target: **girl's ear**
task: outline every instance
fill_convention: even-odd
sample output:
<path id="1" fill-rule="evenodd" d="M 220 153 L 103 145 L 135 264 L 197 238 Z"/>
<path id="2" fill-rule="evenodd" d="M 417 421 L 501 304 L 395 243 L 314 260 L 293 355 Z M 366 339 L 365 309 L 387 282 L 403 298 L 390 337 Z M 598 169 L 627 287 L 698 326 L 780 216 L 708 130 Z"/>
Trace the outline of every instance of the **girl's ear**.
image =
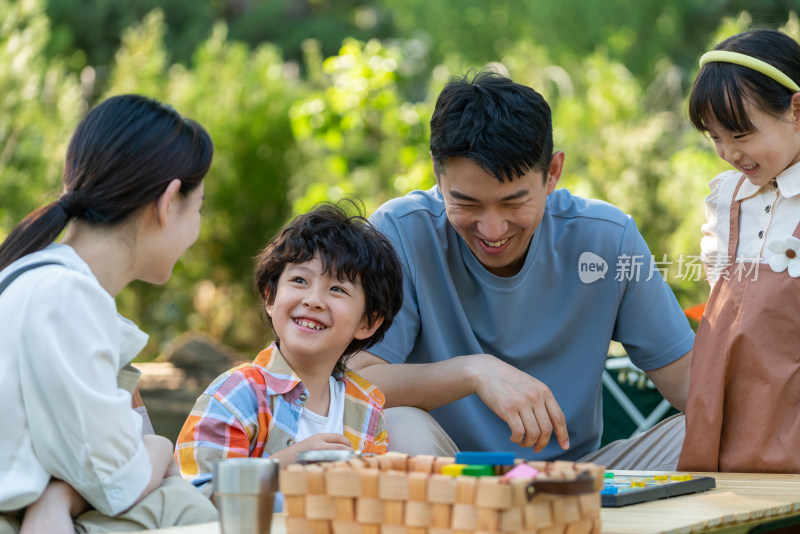
<path id="1" fill-rule="evenodd" d="M 376 313 L 373 317 L 371 325 L 370 325 L 366 315 L 362 319 L 360 324 L 353 337 L 356 339 L 362 340 L 371 337 L 383 322 L 384 318 Z"/>
<path id="2" fill-rule="evenodd" d="M 170 214 L 175 212 L 178 207 L 177 205 L 181 184 L 181 180 L 177 179 L 173 179 L 158 199 L 156 203 L 156 213 L 159 224 L 163 227 L 168 223 Z"/>
<path id="3" fill-rule="evenodd" d="M 792 95 L 790 107 L 792 112 L 793 121 L 796 126 L 800 127 L 800 93 L 795 93 Z"/>

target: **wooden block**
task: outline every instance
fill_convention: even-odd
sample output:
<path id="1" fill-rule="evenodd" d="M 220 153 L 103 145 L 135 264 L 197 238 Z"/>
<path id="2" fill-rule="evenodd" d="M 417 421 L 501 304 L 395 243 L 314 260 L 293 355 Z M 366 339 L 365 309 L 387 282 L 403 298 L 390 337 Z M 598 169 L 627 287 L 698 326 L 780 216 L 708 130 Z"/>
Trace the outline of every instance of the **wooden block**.
<path id="1" fill-rule="evenodd" d="M 404 525 L 404 501 L 398 500 L 384 500 L 383 505 L 384 513 L 383 524 L 396 525 Z"/>
<path id="2" fill-rule="evenodd" d="M 507 481 L 507 483 L 511 488 L 511 496 L 512 506 L 523 508 L 522 507 L 529 502 L 528 495 L 528 488 L 530 481 L 526 479 L 512 479 Z"/>
<path id="3" fill-rule="evenodd" d="M 333 497 L 334 508 L 335 512 L 335 520 L 345 522 L 355 522 L 355 499 L 348 497 Z"/>
<path id="4" fill-rule="evenodd" d="M 287 517 L 305 517 L 305 497 L 301 495 L 284 495 L 284 507 Z"/>
<path id="5" fill-rule="evenodd" d="M 579 507 L 581 516 L 583 518 L 590 518 L 599 516 L 601 505 L 601 497 L 599 493 L 593 493 L 591 494 L 585 494 L 578 496 Z"/>
<path id="6" fill-rule="evenodd" d="M 380 534 L 380 524 L 361 524 L 361 534 Z"/>
<path id="7" fill-rule="evenodd" d="M 427 490 L 428 500 L 433 503 L 442 503 L 451 504 L 455 502 L 456 492 L 456 482 L 454 478 L 446 475 L 433 474 L 427 480 L 428 485 Z"/>
<path id="8" fill-rule="evenodd" d="M 391 525 L 385 524 L 381 525 L 380 532 L 382 534 L 408 534 L 408 528 L 404 525 Z"/>
<path id="9" fill-rule="evenodd" d="M 512 503 L 511 486 L 500 482 L 500 478 L 496 477 L 481 477 L 478 481 L 477 487 L 476 502 L 482 507 L 494 509 L 506 509 L 510 508 Z"/>
<path id="10" fill-rule="evenodd" d="M 432 455 L 417 455 L 409 458 L 409 471 L 412 471 L 426 473 L 432 473 L 435 460 L 436 457 Z"/>
<path id="11" fill-rule="evenodd" d="M 311 528 L 306 518 L 286 517 L 285 521 L 287 533 L 296 534 L 311 534 Z"/>
<path id="12" fill-rule="evenodd" d="M 388 453 L 386 454 L 376 456 L 378 462 L 378 466 L 381 471 L 388 471 L 392 469 L 394 463 L 391 456 Z"/>
<path id="13" fill-rule="evenodd" d="M 360 470 L 359 474 L 361 487 L 361 496 L 369 498 L 378 498 L 379 494 L 379 480 L 380 472 L 374 468 Z"/>
<path id="14" fill-rule="evenodd" d="M 532 467 L 543 473 L 546 473 L 549 468 L 549 462 L 541 461 L 528 461 L 527 464 Z"/>
<path id="15" fill-rule="evenodd" d="M 477 507 L 477 526 L 478 530 L 483 530 L 491 532 L 497 532 L 499 529 L 499 514 L 498 510 L 488 508 L 482 507 Z"/>
<path id="16" fill-rule="evenodd" d="M 310 464 L 305 466 L 308 493 L 313 494 L 325 494 L 324 472 L 323 468 L 317 464 Z"/>
<path id="17" fill-rule="evenodd" d="M 559 499 L 563 502 L 565 513 L 565 522 L 568 523 L 576 522 L 581 520 L 581 516 L 578 499 L 574 496 L 566 496 Z"/>
<path id="18" fill-rule="evenodd" d="M 447 527 L 446 528 L 433 526 L 428 529 L 428 534 L 454 534 L 454 532 L 451 528 Z"/>
<path id="19" fill-rule="evenodd" d="M 291 464 L 286 468 L 280 470 L 279 479 L 279 487 L 281 492 L 285 495 L 304 495 L 308 492 L 307 485 L 307 479 L 305 470 L 301 464 Z"/>
<path id="20" fill-rule="evenodd" d="M 354 522 L 350 522 L 340 521 L 337 520 L 332 522 L 331 526 L 333 534 L 362 534 L 362 526 L 358 523 Z"/>
<path id="21" fill-rule="evenodd" d="M 545 498 L 541 497 L 535 497 L 532 502 L 525 506 L 525 514 L 526 528 L 545 528 L 553 525 L 553 521 L 552 512 L 549 501 Z"/>
<path id="22" fill-rule="evenodd" d="M 568 523 L 566 530 L 566 534 L 591 534 L 593 529 L 593 521 L 589 519 Z"/>
<path id="23" fill-rule="evenodd" d="M 429 527 L 433 522 L 433 513 L 432 506 L 429 502 L 411 501 L 407 501 L 405 508 L 405 525 L 411 527 Z"/>
<path id="24" fill-rule="evenodd" d="M 553 526 L 542 528 L 536 531 L 537 534 L 565 534 L 566 527 L 563 525 L 553 525 Z"/>
<path id="25" fill-rule="evenodd" d="M 409 501 L 427 501 L 427 488 L 429 475 L 427 473 L 417 472 L 409 472 L 407 476 L 408 480 L 408 497 Z"/>
<path id="26" fill-rule="evenodd" d="M 309 519 L 308 523 L 312 534 L 332 534 L 330 522 L 326 520 L 313 520 Z"/>
<path id="27" fill-rule="evenodd" d="M 408 472 L 408 463 L 409 455 L 404 453 L 396 452 L 389 452 L 385 454 L 385 457 L 389 459 L 391 463 L 391 469 L 404 472 Z"/>
<path id="28" fill-rule="evenodd" d="M 376 498 L 367 498 L 363 497 L 356 500 L 356 519 L 359 523 L 366 524 L 378 524 L 383 521 L 384 511 L 383 501 Z"/>
<path id="29" fill-rule="evenodd" d="M 429 534 L 428 528 L 426 527 L 414 527 L 408 526 L 407 529 L 408 534 Z"/>
<path id="30" fill-rule="evenodd" d="M 363 459 L 365 463 L 368 468 L 379 468 L 379 458 L 380 454 L 375 456 L 368 456 L 363 458 Z"/>
<path id="31" fill-rule="evenodd" d="M 409 495 L 408 486 L 408 478 L 405 472 L 393 471 L 386 471 L 381 473 L 378 482 L 378 494 L 381 499 L 386 500 L 407 500 Z"/>
<path id="32" fill-rule="evenodd" d="M 435 457 L 434 464 L 432 470 L 433 473 L 441 473 L 443 465 L 449 465 L 455 463 L 455 457 Z"/>
<path id="33" fill-rule="evenodd" d="M 325 484 L 329 495 L 337 497 L 357 497 L 361 495 L 361 483 L 359 470 L 349 469 L 328 469 L 325 473 Z"/>
<path id="34" fill-rule="evenodd" d="M 517 533 L 522 531 L 524 526 L 522 507 L 515 507 L 513 508 L 499 511 L 499 532 L 512 532 Z"/>
<path id="35" fill-rule="evenodd" d="M 432 524 L 433 527 L 440 527 L 449 528 L 451 524 L 452 508 L 451 504 L 432 504 L 432 511 L 433 515 Z"/>
<path id="36" fill-rule="evenodd" d="M 477 526 L 477 508 L 472 504 L 457 504 L 453 505 L 452 526 L 454 530 L 459 530 L 474 531 Z"/>
<path id="37" fill-rule="evenodd" d="M 549 499 L 551 507 L 553 525 L 564 525 L 566 522 L 566 516 L 565 499 L 557 497 Z"/>
<path id="38" fill-rule="evenodd" d="M 478 478 L 462 476 L 456 478 L 456 502 L 462 504 L 474 504 Z"/>
<path id="39" fill-rule="evenodd" d="M 306 517 L 310 520 L 332 520 L 336 516 L 333 498 L 327 495 L 320 495 L 310 494 L 306 496 Z"/>

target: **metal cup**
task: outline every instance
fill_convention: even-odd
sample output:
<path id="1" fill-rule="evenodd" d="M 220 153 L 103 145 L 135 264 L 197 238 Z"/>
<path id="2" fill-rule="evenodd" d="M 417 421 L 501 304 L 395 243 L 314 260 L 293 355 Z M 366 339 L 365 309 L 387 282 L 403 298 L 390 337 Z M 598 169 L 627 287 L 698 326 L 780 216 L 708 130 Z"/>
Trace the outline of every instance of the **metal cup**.
<path id="1" fill-rule="evenodd" d="M 213 480 L 215 504 L 219 512 L 222 534 L 269 534 L 271 526 L 275 494 L 278 488 L 279 461 L 265 458 L 228 458 L 220 460 L 214 464 Z"/>

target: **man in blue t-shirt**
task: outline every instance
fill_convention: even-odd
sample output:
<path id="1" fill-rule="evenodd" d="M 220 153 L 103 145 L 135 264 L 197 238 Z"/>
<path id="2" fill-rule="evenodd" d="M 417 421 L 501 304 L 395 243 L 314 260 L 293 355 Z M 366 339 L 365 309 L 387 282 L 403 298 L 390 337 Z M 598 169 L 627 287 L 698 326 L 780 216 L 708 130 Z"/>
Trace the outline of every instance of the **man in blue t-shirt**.
<path id="1" fill-rule="evenodd" d="M 439 95 L 431 122 L 431 152 L 437 186 L 386 202 L 370 220 L 393 241 L 404 267 L 404 304 L 383 341 L 355 358 L 350 364 L 384 391 L 387 406 L 413 406 L 430 412 L 460 450 L 513 451 L 519 457 L 534 459 L 586 459 L 613 464 L 632 444 L 618 444 L 613 457 L 592 455 L 598 448 L 602 431 L 602 375 L 611 339 L 623 343 L 633 363 L 642 369 L 674 407 L 684 410 L 694 334 L 670 289 L 655 267 L 650 253 L 632 218 L 608 203 L 576 197 L 564 189 L 556 189 L 566 155 L 554 150 L 549 104 L 535 91 L 490 71 L 475 76 L 452 79 Z M 427 443 L 415 416 L 392 417 L 388 411 L 390 443 Z M 653 463 L 652 440 L 627 468 L 669 467 L 660 452 Z M 665 454 L 677 461 L 681 436 Z M 669 432 L 682 432 L 682 421 L 677 421 Z M 413 452 L 438 452 L 421 447 Z"/>

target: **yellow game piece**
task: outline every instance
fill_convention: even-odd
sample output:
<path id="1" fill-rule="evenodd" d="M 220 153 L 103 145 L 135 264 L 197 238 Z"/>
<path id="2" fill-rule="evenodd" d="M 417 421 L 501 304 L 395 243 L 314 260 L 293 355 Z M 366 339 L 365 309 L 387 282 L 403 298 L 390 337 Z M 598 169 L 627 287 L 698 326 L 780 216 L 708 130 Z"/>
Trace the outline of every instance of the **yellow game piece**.
<path id="1" fill-rule="evenodd" d="M 442 474 L 452 476 L 460 476 L 466 466 L 465 464 L 450 464 L 442 466 Z"/>
<path id="2" fill-rule="evenodd" d="M 645 479 L 641 478 L 636 478 L 631 480 L 631 487 L 645 487 L 646 485 Z"/>
<path id="3" fill-rule="evenodd" d="M 658 474 L 653 476 L 653 478 L 656 482 L 661 483 L 668 482 L 670 478 L 669 475 L 663 474 Z"/>
<path id="4" fill-rule="evenodd" d="M 675 474 L 670 477 L 674 481 L 684 481 L 693 479 L 691 474 Z"/>

